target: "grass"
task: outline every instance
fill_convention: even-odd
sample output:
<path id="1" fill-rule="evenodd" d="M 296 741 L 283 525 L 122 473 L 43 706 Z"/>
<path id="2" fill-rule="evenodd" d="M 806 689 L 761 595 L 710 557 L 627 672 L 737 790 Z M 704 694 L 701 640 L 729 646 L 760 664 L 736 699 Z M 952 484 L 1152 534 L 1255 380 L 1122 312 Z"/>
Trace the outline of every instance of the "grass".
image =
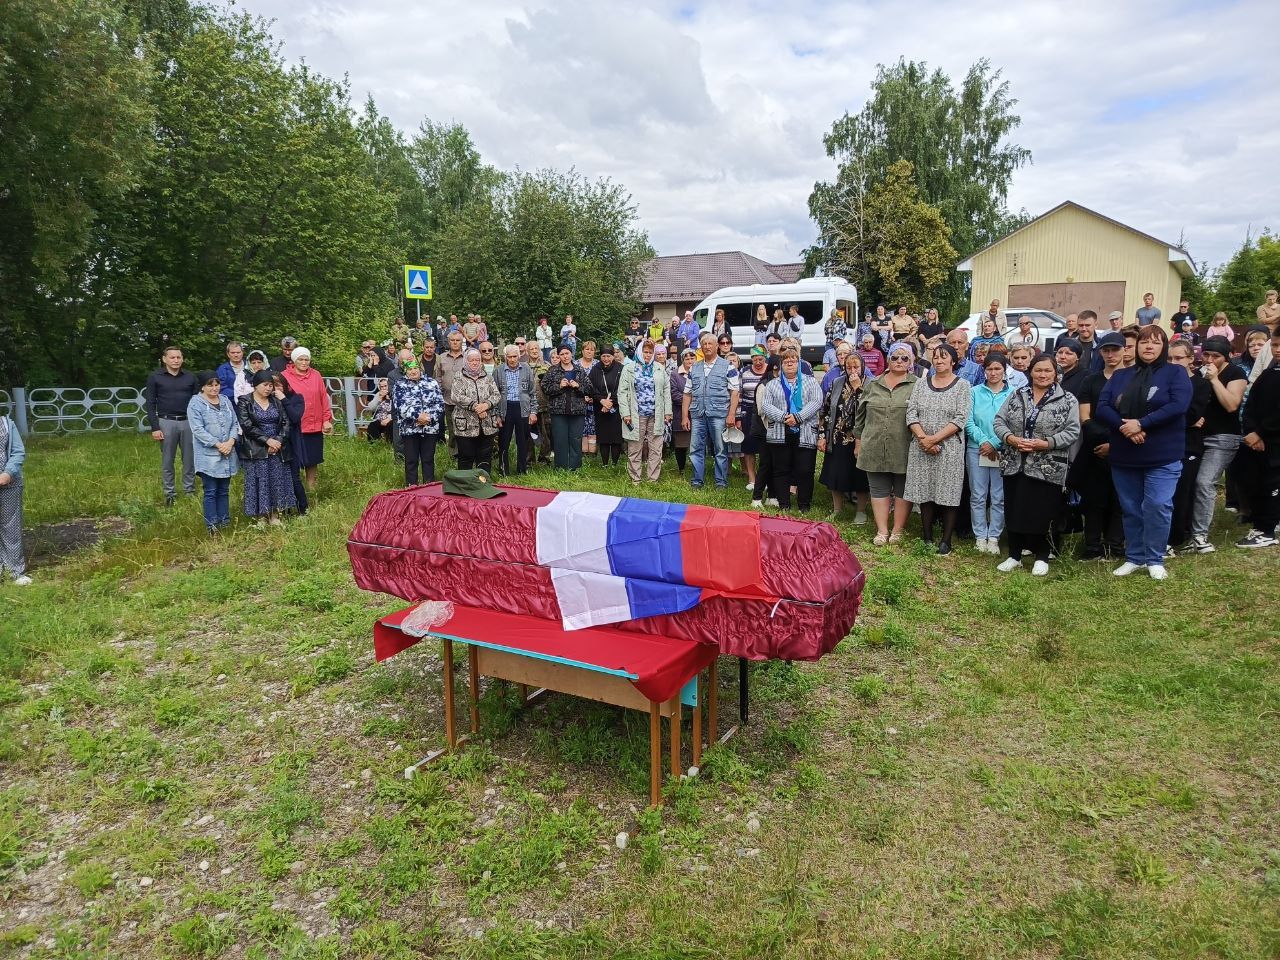
<path id="1" fill-rule="evenodd" d="M 1115 579 L 1100 565 L 1058 561 L 1044 580 L 995 574 L 993 559 L 963 548 L 941 559 L 908 542 L 900 549 L 873 547 L 868 528 L 836 524 L 869 571 L 863 609 L 852 635 L 821 663 L 757 665 L 751 722 L 733 742 L 707 750 L 700 778 L 671 785 L 662 810 L 646 813 L 647 718 L 564 697 L 523 712 L 496 685 L 484 693 L 484 739 L 407 782 L 400 771 L 441 744 L 439 659 L 426 647 L 375 665 L 369 640 L 372 620 L 400 603 L 353 587 L 344 540 L 368 498 L 398 481 L 386 451 L 341 438 L 330 443 L 313 512 L 280 530 L 254 531 L 241 518 L 225 538 L 207 539 L 195 500 L 162 509 L 156 448 L 145 436 L 37 439 L 27 461 L 27 524 L 41 526 L 88 517 L 117 534 L 35 572 L 30 589 L 0 588 L 0 955 L 27 957 L 474 958 L 913 957 L 1265 958 L 1280 955 L 1280 701 L 1274 551 L 1231 551 L 1174 561 L 1169 583 Z M 745 490 L 692 492 L 669 467 L 647 496 L 744 509 Z M 571 478 L 535 472 L 528 483 L 631 495 L 626 479 L 593 465 Z"/>

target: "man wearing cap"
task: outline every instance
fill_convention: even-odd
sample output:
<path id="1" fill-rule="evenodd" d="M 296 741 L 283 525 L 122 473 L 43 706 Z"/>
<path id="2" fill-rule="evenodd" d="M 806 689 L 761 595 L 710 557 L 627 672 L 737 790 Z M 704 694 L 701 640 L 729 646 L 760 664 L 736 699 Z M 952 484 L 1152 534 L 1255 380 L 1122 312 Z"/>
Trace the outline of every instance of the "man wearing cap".
<path id="1" fill-rule="evenodd" d="M 690 370 L 685 382 L 681 419 L 682 429 L 691 431 L 692 487 L 700 490 L 704 484 L 706 447 L 710 440 L 715 460 L 714 473 L 716 488 L 726 489 L 728 485 L 728 458 L 723 435 L 727 425 L 736 426 L 739 395 L 738 372 L 722 357 L 716 356 L 715 337 L 708 332 L 701 335 L 700 343 L 704 359 Z"/>
<path id="2" fill-rule="evenodd" d="M 1041 341 L 1040 333 L 1031 315 L 1025 313 L 1018 316 L 1018 328 L 1007 333 L 1004 338 L 1007 346 L 1011 349 L 1016 346 L 1023 345 L 1030 346 L 1035 352 L 1039 352 Z"/>
<path id="3" fill-rule="evenodd" d="M 517 453 L 516 475 L 527 473 L 530 444 L 530 426 L 537 423 L 537 401 L 533 371 L 523 361 L 520 347 L 509 343 L 503 350 L 503 364 L 496 369 L 493 375 L 501 399 L 499 408 L 502 412 L 499 417 L 498 462 L 503 474 L 510 475 L 509 448 L 513 435 L 516 443 Z"/>
<path id="4" fill-rule="evenodd" d="M 1119 310 L 1110 312 L 1108 319 L 1111 332 L 1119 332 L 1123 327 L 1123 313 Z"/>
<path id="5" fill-rule="evenodd" d="M 288 368 L 292 361 L 291 358 L 292 353 L 298 344 L 296 339 L 290 336 L 287 336 L 281 339 L 281 354 L 274 357 L 270 360 L 270 367 L 273 372 L 282 373 Z"/>
<path id="6" fill-rule="evenodd" d="M 437 315 L 436 322 L 433 332 L 433 337 L 436 347 L 438 353 L 442 353 L 446 349 L 447 343 L 447 338 L 450 328 L 449 324 L 443 315 Z"/>
<path id="7" fill-rule="evenodd" d="M 1096 351 L 1102 362 L 1102 369 L 1085 377 L 1079 395 L 1079 411 L 1082 427 L 1082 445 L 1069 471 L 1068 486 L 1080 493 L 1084 527 L 1084 542 L 1080 560 L 1108 559 L 1112 554 L 1122 554 L 1124 547 L 1123 517 L 1112 479 L 1109 457 L 1110 447 L 1110 429 L 1094 416 L 1102 391 L 1116 370 L 1121 369 L 1123 361 L 1124 339 L 1120 334 L 1112 332 L 1099 337 Z"/>
<path id="8" fill-rule="evenodd" d="M 1203 345 L 1201 374 L 1208 379 L 1213 392 L 1205 411 L 1203 432 L 1204 450 L 1196 483 L 1195 501 L 1192 513 L 1192 536 L 1186 551 L 1205 554 L 1214 552 L 1215 548 L 1208 538 L 1217 496 L 1217 482 L 1236 455 L 1241 441 L 1240 411 L 1247 383 L 1247 375 L 1231 362 L 1231 343 L 1224 337 L 1207 337 Z"/>
<path id="9" fill-rule="evenodd" d="M 162 483 L 166 506 L 172 506 L 176 498 L 174 463 L 176 452 L 181 449 L 184 493 L 195 495 L 195 480 L 193 442 L 188 422 L 188 405 L 191 399 L 200 389 L 196 376 L 183 369 L 184 358 L 182 350 L 176 346 L 170 345 L 163 350 L 161 367 L 150 374 L 145 387 L 147 418 L 152 430 L 152 438 L 162 444 Z"/>

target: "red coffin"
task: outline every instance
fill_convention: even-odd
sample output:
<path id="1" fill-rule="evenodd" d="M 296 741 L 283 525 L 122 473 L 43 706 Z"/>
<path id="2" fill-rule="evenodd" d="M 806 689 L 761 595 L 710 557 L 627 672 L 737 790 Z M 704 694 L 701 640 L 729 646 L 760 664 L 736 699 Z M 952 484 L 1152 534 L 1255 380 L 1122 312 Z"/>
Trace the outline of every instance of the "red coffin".
<path id="1" fill-rule="evenodd" d="M 559 621 L 560 615 L 549 570 L 536 562 L 536 509 L 554 499 L 556 491 L 502 486 L 507 495 L 486 501 L 444 494 L 439 483 L 378 494 L 369 503 L 349 538 L 348 549 L 356 583 L 363 589 L 391 594 L 407 601 L 440 600 Z M 830 524 L 762 516 L 760 544 L 764 588 L 776 601 L 712 596 L 688 611 L 618 624 L 621 629 L 698 641 L 718 646 L 723 654 L 753 659 L 815 660 L 831 650 L 853 628 L 866 576 L 855 556 Z"/>

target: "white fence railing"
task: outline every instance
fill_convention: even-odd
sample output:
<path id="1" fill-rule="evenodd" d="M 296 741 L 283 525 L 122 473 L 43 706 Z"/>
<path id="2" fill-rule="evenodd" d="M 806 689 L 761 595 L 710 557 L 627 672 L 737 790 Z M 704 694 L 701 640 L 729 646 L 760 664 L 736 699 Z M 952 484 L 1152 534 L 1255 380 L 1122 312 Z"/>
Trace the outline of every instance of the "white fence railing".
<path id="1" fill-rule="evenodd" d="M 141 390 L 131 387 L 64 388 L 43 387 L 28 390 L 24 388 L 0 389 L 0 412 L 10 417 L 24 436 L 42 436 L 104 432 L 115 430 L 142 432 L 148 431 L 145 396 Z M 335 421 L 335 429 L 345 429 L 349 435 L 355 435 L 360 427 L 369 421 L 363 410 L 375 390 L 363 388 L 366 381 L 356 378 L 327 377 L 325 381 Z"/>

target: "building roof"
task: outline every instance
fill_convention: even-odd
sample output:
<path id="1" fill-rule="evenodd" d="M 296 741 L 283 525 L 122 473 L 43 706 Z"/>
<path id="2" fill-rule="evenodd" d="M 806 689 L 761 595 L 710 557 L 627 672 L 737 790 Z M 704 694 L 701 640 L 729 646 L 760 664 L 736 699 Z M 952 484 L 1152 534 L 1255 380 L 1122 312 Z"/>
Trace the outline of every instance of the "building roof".
<path id="1" fill-rule="evenodd" d="M 1166 242 L 1106 216 L 1073 201 L 1065 201 L 964 259 L 957 264 L 956 269 L 961 272 L 971 272 L 976 257 L 1011 238 L 1034 224 L 1051 216 L 1061 210 L 1070 207 L 1076 209 L 1143 238 L 1167 249 L 1169 262 L 1185 277 L 1193 275 L 1195 271 L 1195 263 L 1184 248 Z"/>
<path id="2" fill-rule="evenodd" d="M 803 270 L 803 263 L 771 264 L 740 251 L 655 257 L 649 266 L 649 275 L 642 299 L 646 304 L 698 300 L 723 287 L 739 285 L 792 283 L 798 279 Z"/>

